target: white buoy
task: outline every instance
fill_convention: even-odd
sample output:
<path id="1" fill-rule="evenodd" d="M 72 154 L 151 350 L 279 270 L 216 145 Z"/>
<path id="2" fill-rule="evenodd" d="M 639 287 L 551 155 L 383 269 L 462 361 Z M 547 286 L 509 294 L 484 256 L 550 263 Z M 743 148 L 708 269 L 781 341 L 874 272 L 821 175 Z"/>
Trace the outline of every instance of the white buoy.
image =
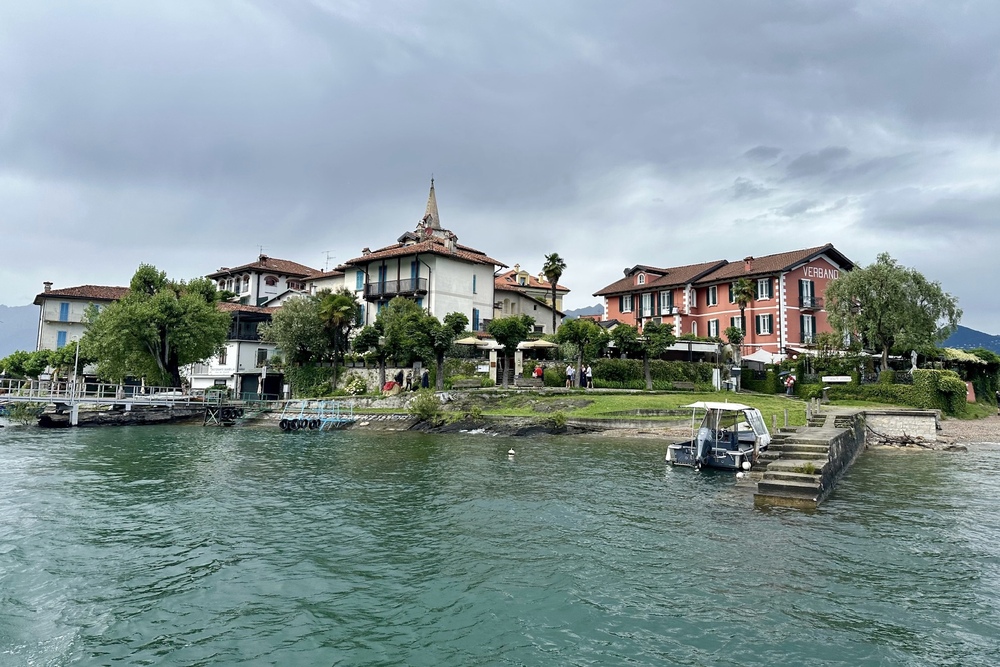
<path id="1" fill-rule="evenodd" d="M 743 470 L 750 470 L 752 465 L 750 461 L 743 461 L 742 466 Z"/>
<path id="2" fill-rule="evenodd" d="M 743 472 L 737 472 L 736 474 L 736 478 L 739 479 L 743 479 L 745 475 Z"/>
<path id="3" fill-rule="evenodd" d="M 512 447 L 508 452 L 508 456 L 512 457 L 515 455 L 515 451 Z"/>

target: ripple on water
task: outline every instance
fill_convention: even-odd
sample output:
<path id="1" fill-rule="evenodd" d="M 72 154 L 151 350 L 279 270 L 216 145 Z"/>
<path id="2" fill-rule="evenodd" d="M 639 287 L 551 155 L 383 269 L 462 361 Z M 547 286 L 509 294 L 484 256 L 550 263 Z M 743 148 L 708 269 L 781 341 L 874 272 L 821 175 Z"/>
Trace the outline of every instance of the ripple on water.
<path id="1" fill-rule="evenodd" d="M 731 476 L 665 467 L 660 444 L 584 438 L 505 439 L 476 436 L 376 435 L 337 433 L 283 435 L 271 431 L 169 427 L 48 432 L 5 430 L 0 436 L 0 648 L 2 664 L 412 664 L 966 665 L 996 665 L 1000 520 L 996 511 L 998 447 L 976 449 L 967 456 L 865 454 L 824 507 L 813 513 L 752 510 L 750 498 L 733 490 Z"/>

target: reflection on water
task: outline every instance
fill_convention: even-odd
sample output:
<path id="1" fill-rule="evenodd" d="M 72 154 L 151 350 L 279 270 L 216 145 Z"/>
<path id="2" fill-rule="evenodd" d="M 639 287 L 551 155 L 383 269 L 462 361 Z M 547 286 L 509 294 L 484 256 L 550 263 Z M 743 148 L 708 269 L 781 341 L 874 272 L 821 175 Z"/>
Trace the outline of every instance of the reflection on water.
<path id="1" fill-rule="evenodd" d="M 189 427 L 0 431 L 0 664 L 396 664 L 993 665 L 1000 660 L 997 621 L 1000 561 L 997 469 L 1000 446 L 980 446 L 968 454 L 868 452 L 819 511 L 753 510 L 751 498 L 733 489 L 732 477 L 667 467 L 660 442 L 561 437 L 514 440 L 476 435 L 304 433 Z"/>

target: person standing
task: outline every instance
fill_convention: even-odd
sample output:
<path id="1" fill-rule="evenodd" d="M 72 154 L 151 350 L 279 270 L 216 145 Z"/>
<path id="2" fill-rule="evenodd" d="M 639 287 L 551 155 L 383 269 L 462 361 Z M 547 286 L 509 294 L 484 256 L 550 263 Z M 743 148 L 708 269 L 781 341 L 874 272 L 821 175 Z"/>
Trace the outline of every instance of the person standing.
<path id="1" fill-rule="evenodd" d="M 587 388 L 592 389 L 593 387 L 593 373 L 592 368 L 590 364 L 588 364 L 585 371 L 586 375 L 586 384 Z"/>
<path id="2" fill-rule="evenodd" d="M 574 369 L 572 364 L 568 364 L 565 371 L 566 379 L 566 388 L 572 388 L 573 384 Z"/>
<path id="3" fill-rule="evenodd" d="M 795 379 L 794 375 L 790 373 L 785 379 L 786 395 L 792 396 L 794 392 Z"/>

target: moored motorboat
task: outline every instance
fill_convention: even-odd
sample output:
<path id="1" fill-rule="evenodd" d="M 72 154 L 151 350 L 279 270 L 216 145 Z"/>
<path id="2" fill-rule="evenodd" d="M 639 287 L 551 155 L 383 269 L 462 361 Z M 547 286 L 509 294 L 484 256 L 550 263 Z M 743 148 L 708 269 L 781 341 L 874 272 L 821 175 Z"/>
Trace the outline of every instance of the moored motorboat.
<path id="1" fill-rule="evenodd" d="M 692 409 L 691 437 L 688 441 L 669 445 L 665 458 L 670 464 L 689 466 L 698 469 L 704 466 L 729 470 L 747 470 L 756 462 L 758 454 L 766 449 L 771 438 L 760 411 L 752 407 L 736 403 L 703 401 L 684 406 Z"/>

